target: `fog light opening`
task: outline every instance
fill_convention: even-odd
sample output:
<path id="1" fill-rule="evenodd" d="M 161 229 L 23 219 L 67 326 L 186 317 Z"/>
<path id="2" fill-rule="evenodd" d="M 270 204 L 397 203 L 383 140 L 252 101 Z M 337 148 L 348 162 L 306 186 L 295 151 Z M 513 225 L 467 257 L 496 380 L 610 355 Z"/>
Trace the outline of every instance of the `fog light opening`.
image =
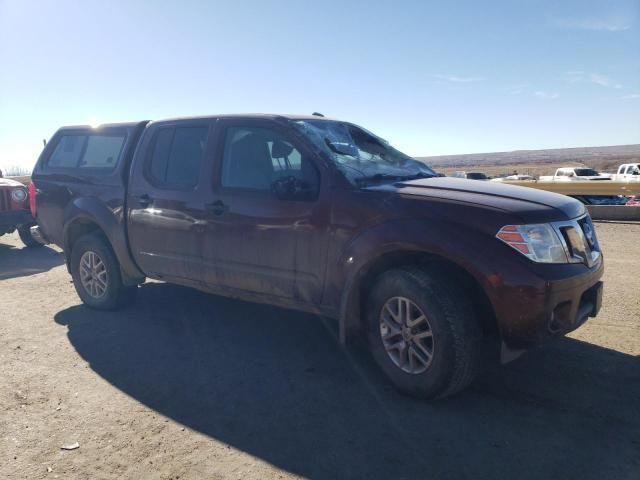
<path id="1" fill-rule="evenodd" d="M 565 331 L 571 327 L 571 301 L 567 301 L 559 304 L 555 307 L 547 326 L 548 330 L 552 335 L 560 332 Z"/>

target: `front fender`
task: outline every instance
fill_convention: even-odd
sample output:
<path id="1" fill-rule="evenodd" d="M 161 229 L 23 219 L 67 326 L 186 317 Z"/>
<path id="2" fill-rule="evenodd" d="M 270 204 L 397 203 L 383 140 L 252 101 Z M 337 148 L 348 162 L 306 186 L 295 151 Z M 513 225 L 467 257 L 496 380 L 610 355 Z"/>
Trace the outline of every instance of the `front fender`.
<path id="1" fill-rule="evenodd" d="M 64 212 L 63 247 L 68 262 L 71 250 L 70 237 L 70 230 L 76 222 L 92 222 L 100 228 L 107 238 L 120 264 L 124 279 L 138 279 L 145 276 L 135 263 L 129 252 L 126 236 L 124 210 L 122 204 L 112 210 L 105 203 L 94 197 L 78 197 L 68 204 Z"/>
<path id="2" fill-rule="evenodd" d="M 339 310 L 340 334 L 340 341 L 345 343 L 350 332 L 359 326 L 359 286 L 379 260 L 392 254 L 422 254 L 426 257 L 445 261 L 453 264 L 469 273 L 486 292 L 489 287 L 486 280 L 491 273 L 491 265 L 478 255 L 496 242 L 486 234 L 449 221 L 437 220 L 437 226 L 427 220 L 401 219 L 378 224 L 366 230 L 351 240 L 340 259 L 339 266 L 343 286 Z"/>

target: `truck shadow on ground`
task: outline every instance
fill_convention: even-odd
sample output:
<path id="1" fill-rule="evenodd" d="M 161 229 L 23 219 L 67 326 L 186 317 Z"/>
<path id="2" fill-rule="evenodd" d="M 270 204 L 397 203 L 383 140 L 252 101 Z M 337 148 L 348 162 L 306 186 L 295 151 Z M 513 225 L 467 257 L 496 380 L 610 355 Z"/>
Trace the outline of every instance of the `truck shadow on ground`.
<path id="1" fill-rule="evenodd" d="M 48 247 L 32 248 L 23 247 L 19 248 L 9 245 L 0 243 L 0 280 L 4 280 L 46 272 L 64 263 L 64 255 Z"/>
<path id="2" fill-rule="evenodd" d="M 55 322 L 67 326 L 69 340 L 96 373 L 127 394 L 169 418 L 300 476 L 325 479 L 478 478 L 632 478 L 640 469 L 640 363 L 638 358 L 568 338 L 534 351 L 514 363 L 487 373 L 471 390 L 449 401 L 430 403 L 400 396 L 377 372 L 363 347 L 344 350 L 337 342 L 333 323 L 309 315 L 202 294 L 188 289 L 158 283 L 142 285 L 137 303 L 127 310 L 113 313 L 91 311 L 79 305 L 57 313 Z"/>

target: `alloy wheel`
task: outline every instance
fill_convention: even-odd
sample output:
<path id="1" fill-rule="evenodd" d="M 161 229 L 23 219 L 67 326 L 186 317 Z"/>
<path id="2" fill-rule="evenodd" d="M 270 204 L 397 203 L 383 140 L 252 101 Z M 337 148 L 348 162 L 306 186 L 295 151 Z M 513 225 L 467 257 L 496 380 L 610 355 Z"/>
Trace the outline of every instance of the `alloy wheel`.
<path id="1" fill-rule="evenodd" d="M 405 372 L 411 374 L 420 374 L 427 370 L 431 364 L 434 350 L 434 344 L 433 333 L 427 317 L 417 304 L 405 297 L 392 297 L 384 305 L 380 313 L 379 322 L 381 339 L 388 355 L 395 365 Z"/>
<path id="2" fill-rule="evenodd" d="M 105 264 L 98 254 L 92 251 L 87 251 L 82 256 L 80 260 L 79 272 L 82 285 L 86 292 L 92 297 L 96 299 L 103 298 L 107 291 L 109 279 Z"/>

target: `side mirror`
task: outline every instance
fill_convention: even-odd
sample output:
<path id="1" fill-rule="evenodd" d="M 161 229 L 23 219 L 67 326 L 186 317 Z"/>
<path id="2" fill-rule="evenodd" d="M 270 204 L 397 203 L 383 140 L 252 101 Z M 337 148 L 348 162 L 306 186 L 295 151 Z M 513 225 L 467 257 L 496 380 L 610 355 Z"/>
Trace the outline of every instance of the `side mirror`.
<path id="1" fill-rule="evenodd" d="M 310 200 L 314 198 L 316 193 L 308 183 L 293 176 L 279 177 L 272 183 L 271 190 L 274 196 L 280 200 Z"/>

